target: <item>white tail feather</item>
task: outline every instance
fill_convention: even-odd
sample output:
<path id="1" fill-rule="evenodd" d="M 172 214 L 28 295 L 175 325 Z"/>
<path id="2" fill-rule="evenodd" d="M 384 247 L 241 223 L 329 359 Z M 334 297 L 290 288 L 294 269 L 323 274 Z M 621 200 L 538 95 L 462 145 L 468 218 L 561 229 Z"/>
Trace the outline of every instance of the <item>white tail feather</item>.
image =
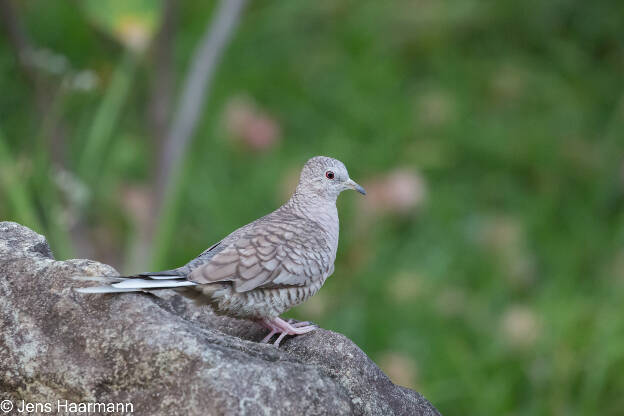
<path id="1" fill-rule="evenodd" d="M 151 279 L 157 280 L 170 279 L 180 279 L 185 278 L 185 276 L 175 275 L 146 275 Z"/>
<path id="2" fill-rule="evenodd" d="M 135 278 L 137 279 L 128 279 L 118 283 L 113 283 L 111 286 L 115 288 L 134 289 L 166 288 L 180 287 L 185 286 L 193 286 L 198 284 L 193 282 L 184 280 L 185 281 L 167 280 L 151 280 L 141 279 Z"/>

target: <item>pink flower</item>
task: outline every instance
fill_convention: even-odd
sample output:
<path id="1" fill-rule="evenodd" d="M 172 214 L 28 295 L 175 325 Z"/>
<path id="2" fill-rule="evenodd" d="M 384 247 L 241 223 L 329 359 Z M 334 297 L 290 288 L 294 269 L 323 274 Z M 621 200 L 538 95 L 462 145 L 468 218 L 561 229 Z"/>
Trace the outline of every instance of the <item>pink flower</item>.
<path id="1" fill-rule="evenodd" d="M 383 176 L 374 179 L 366 183 L 364 187 L 367 191 L 367 196 L 361 200 L 362 209 L 365 213 L 372 214 L 387 213 L 391 214 L 406 215 L 412 212 L 422 205 L 426 197 L 426 187 L 425 182 L 421 175 L 414 170 L 408 169 L 397 169 Z"/>
<path id="2" fill-rule="evenodd" d="M 280 127 L 277 121 L 259 108 L 251 98 L 244 96 L 237 96 L 230 99 L 226 105 L 225 116 L 225 126 L 230 138 L 234 141 L 239 142 L 246 148 L 253 151 L 265 151 L 270 149 L 275 146 L 281 137 Z"/>

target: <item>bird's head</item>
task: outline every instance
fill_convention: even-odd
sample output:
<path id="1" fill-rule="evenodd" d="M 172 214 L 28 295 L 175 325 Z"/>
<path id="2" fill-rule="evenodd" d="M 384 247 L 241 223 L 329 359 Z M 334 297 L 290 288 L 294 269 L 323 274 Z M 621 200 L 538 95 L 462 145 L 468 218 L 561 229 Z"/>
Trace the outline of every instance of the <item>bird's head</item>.
<path id="1" fill-rule="evenodd" d="M 321 156 L 316 156 L 307 161 L 302 170 L 297 188 L 297 192 L 310 195 L 317 195 L 334 201 L 342 191 L 351 189 L 355 190 L 364 195 L 366 194 L 365 189 L 351 179 L 345 166 L 341 161 L 329 157 Z"/>

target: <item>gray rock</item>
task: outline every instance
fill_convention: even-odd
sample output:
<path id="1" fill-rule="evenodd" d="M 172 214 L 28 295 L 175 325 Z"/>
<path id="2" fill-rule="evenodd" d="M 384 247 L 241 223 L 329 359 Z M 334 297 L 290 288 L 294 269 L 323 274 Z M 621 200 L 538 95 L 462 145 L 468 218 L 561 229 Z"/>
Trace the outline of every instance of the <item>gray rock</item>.
<path id="1" fill-rule="evenodd" d="M 146 294 L 100 295 L 83 295 L 70 290 L 76 283 L 68 278 L 75 275 L 116 275 L 116 271 L 109 266 L 88 260 L 55 261 L 44 237 L 16 223 L 0 222 L 0 400 L 12 400 L 17 407 L 22 400 L 33 403 L 50 403 L 55 414 L 58 399 L 70 402 L 130 402 L 136 415 L 280 415 L 316 415 L 339 414 L 378 415 L 438 415 L 437 410 L 419 393 L 396 385 L 349 339 L 332 331 L 321 330 L 285 340 L 280 349 L 256 342 L 267 332 L 255 323 L 212 315 L 207 308 L 198 308 L 173 292 L 158 297 Z"/>

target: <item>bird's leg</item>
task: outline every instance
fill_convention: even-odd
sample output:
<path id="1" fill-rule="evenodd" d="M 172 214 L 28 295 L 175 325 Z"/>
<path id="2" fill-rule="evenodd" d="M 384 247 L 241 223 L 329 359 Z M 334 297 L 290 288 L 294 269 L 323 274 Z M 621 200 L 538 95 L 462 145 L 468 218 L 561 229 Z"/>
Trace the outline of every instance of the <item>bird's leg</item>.
<path id="1" fill-rule="evenodd" d="M 273 329 L 262 341 L 259 342 L 262 343 L 268 343 L 268 342 L 277 332 L 277 331 Z"/>
<path id="2" fill-rule="evenodd" d="M 292 324 L 278 317 L 271 319 L 264 318 L 260 322 L 262 325 L 270 329 L 271 331 L 260 343 L 268 343 L 271 338 L 277 333 L 280 334 L 274 343 L 277 347 L 286 335 L 300 335 L 312 331 L 318 327 L 308 322 L 299 322 Z"/>
<path id="3" fill-rule="evenodd" d="M 316 328 L 316 326 L 307 321 L 295 322 L 294 323 L 294 319 L 289 319 L 286 323 L 290 325 L 294 328 L 309 327 L 315 327 L 311 329 L 310 330 L 310 331 L 315 328 Z M 274 346 L 279 347 L 280 344 L 282 340 L 288 333 L 287 331 L 283 331 L 279 336 L 273 344 Z"/>
<path id="4" fill-rule="evenodd" d="M 285 332 L 289 335 L 299 335 L 304 334 L 313 330 L 317 328 L 317 326 L 308 322 L 300 322 L 292 324 L 278 317 L 275 318 L 270 321 L 275 327 L 279 328 L 280 332 Z"/>
<path id="5" fill-rule="evenodd" d="M 282 332 L 278 337 L 276 340 L 273 344 L 276 348 L 278 348 L 280 343 L 287 333 L 286 332 Z"/>
<path id="6" fill-rule="evenodd" d="M 275 327 L 270 320 L 266 319 L 263 319 L 258 321 L 261 325 L 269 329 L 270 333 L 259 343 L 268 343 L 269 341 L 275 334 L 280 332 L 279 328 Z"/>

